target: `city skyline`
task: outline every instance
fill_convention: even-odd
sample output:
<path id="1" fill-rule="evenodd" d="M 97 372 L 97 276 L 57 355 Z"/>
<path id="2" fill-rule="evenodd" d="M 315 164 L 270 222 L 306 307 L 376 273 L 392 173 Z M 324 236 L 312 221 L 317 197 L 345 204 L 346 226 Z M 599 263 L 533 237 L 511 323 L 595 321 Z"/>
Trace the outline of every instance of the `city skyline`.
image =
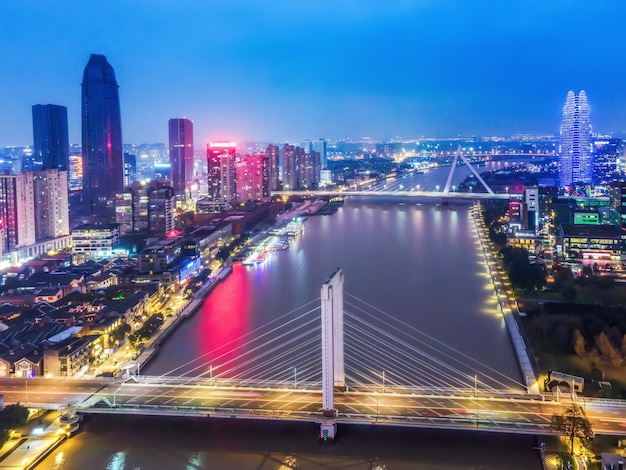
<path id="1" fill-rule="evenodd" d="M 510 135 L 516 133 L 558 133 L 563 95 L 569 89 L 585 89 L 592 98 L 595 130 L 620 134 L 626 130 L 626 93 L 620 79 L 626 66 L 620 62 L 619 10 L 624 8 L 619 1 L 603 1 L 592 9 L 582 0 L 544 4 L 519 0 L 501 5 L 483 1 L 464 5 L 451 0 L 439 2 L 394 0 L 382 6 L 349 1 L 334 6 L 328 1 L 263 5 L 250 1 L 235 6 L 183 3 L 176 11 L 146 2 L 109 2 L 95 17 L 89 5 L 47 6 L 3 5 L 0 38 L 12 47 L 0 51 L 0 59 L 10 73 L 0 76 L 0 87 L 5 91 L 3 111 L 0 115 L 0 145 L 30 145 L 32 140 L 29 111 L 35 103 L 54 103 L 68 107 L 70 142 L 80 142 L 80 71 L 91 53 L 105 55 L 115 68 L 120 88 L 124 142 L 167 142 L 167 119 L 184 116 L 194 121 L 198 143 L 219 140 L 284 142 L 289 140 L 327 138 L 375 138 L 471 135 Z M 570 25 L 584 23 L 586 34 L 571 36 Z M 579 68 L 579 57 L 586 57 L 590 67 Z M 76 27 L 88 17 L 91 28 Z M 597 73 L 608 67 L 612 73 Z"/>

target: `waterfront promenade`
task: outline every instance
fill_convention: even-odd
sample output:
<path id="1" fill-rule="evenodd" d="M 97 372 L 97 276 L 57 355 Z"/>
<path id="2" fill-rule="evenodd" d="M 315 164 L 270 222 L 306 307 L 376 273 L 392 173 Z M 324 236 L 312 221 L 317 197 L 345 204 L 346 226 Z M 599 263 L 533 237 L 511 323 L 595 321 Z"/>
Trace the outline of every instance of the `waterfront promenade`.
<path id="1" fill-rule="evenodd" d="M 473 219 L 480 242 L 480 246 L 493 284 L 495 294 L 497 298 L 499 309 L 504 319 L 527 390 L 528 394 L 540 394 L 538 379 L 539 372 L 534 365 L 533 354 L 525 340 L 518 321 L 519 311 L 509 283 L 503 277 L 502 269 L 494 255 L 494 249 L 488 237 L 488 230 L 480 213 L 480 205 L 475 205 L 473 209 Z"/>

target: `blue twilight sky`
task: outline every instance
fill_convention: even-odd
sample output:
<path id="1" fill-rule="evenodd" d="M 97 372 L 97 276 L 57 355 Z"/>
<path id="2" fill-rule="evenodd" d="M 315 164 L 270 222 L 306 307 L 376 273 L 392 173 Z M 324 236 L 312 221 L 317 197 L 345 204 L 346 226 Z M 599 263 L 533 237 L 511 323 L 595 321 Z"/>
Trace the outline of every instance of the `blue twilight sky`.
<path id="1" fill-rule="evenodd" d="M 196 0 L 109 0 L 105 1 L 45 0 L 0 1 L 0 146 L 32 144 L 31 106 L 41 102 L 68 106 L 71 142 L 80 142 L 80 81 L 90 53 L 103 53 L 115 69 L 120 88 L 124 143 L 167 142 L 167 118 L 186 116 L 194 121 L 197 148 L 210 139 L 259 140 L 286 140 L 369 136 L 373 138 L 470 135 L 510 135 L 514 133 L 558 133 L 562 107 L 568 90 L 586 89 L 591 106 L 593 130 L 619 133 L 626 132 L 626 0 Z"/>

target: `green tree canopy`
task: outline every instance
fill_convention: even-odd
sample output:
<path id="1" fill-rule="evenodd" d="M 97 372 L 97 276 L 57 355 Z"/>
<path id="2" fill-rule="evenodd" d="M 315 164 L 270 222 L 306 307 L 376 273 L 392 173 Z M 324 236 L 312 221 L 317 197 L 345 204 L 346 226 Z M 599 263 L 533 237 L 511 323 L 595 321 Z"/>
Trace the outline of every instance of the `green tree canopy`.
<path id="1" fill-rule="evenodd" d="M 574 442 L 577 437 L 583 446 L 587 447 L 590 443 L 594 436 L 592 425 L 579 407 L 575 406 L 566 410 L 561 414 L 556 414 L 552 416 L 551 422 L 553 429 L 562 434 L 570 439 L 570 453 L 573 454 Z"/>
<path id="2" fill-rule="evenodd" d="M 9 436 L 9 431 L 15 429 L 19 428 L 25 425 L 29 415 L 28 409 L 25 406 L 17 405 L 9 405 L 5 407 L 3 411 L 0 412 L 0 448 L 5 443 Z"/>

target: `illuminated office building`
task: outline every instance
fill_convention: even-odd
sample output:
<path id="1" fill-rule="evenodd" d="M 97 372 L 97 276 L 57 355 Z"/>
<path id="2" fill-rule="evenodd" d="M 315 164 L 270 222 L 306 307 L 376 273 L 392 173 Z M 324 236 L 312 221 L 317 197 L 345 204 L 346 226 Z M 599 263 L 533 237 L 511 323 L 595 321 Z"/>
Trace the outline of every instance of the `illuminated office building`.
<path id="1" fill-rule="evenodd" d="M 560 186 L 563 187 L 579 183 L 592 183 L 592 156 L 590 110 L 585 91 L 582 90 L 578 93 L 568 92 L 563 111 L 563 118 L 561 127 L 558 153 L 560 166 Z"/>
<path id="2" fill-rule="evenodd" d="M 190 188 L 194 175 L 194 157 L 193 134 L 193 122 L 185 118 L 175 118 L 169 120 L 168 124 L 169 130 L 169 141 L 170 177 L 176 198 L 181 201 L 186 201 L 190 195 Z"/>

